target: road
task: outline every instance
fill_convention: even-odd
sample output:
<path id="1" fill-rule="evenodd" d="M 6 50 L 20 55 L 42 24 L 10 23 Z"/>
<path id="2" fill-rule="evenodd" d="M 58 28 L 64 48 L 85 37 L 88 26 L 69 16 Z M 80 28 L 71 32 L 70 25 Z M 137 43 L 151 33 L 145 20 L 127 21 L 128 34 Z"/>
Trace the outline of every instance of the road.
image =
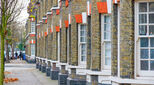
<path id="1" fill-rule="evenodd" d="M 3 85 L 58 85 L 58 81 L 52 80 L 48 77 L 46 77 L 46 74 L 41 72 L 37 69 L 35 68 L 35 64 L 29 64 L 24 61 L 16 60 L 12 60 L 14 61 L 10 61 L 12 62 L 5 65 L 5 71 L 10 72 L 12 73 L 10 74 L 6 74 L 5 77 L 8 78 L 17 78 L 20 80 L 13 82 L 6 83 Z"/>

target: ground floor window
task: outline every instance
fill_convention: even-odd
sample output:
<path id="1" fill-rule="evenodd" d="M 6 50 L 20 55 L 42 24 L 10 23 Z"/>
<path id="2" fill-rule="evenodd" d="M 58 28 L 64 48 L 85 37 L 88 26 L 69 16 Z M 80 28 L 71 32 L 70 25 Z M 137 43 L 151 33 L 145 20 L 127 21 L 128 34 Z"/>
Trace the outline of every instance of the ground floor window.
<path id="1" fill-rule="evenodd" d="M 86 41 L 87 38 L 86 35 L 87 37 L 86 33 L 87 35 L 86 30 L 86 25 L 79 25 L 79 31 L 78 29 L 79 33 L 78 31 L 79 38 L 78 36 L 79 40 L 79 46 L 80 60 L 81 62 L 85 62 L 86 61 L 86 57 L 87 53 L 86 52 L 86 46 L 87 48 L 86 43 L 87 39 Z"/>
<path id="2" fill-rule="evenodd" d="M 31 56 L 34 56 L 35 54 L 35 44 L 31 44 Z"/>

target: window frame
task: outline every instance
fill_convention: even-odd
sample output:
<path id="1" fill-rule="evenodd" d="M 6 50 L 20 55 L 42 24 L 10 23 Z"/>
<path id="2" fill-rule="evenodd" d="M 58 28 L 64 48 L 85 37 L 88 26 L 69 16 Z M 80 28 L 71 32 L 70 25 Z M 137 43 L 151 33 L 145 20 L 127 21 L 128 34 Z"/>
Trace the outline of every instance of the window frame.
<path id="1" fill-rule="evenodd" d="M 86 65 L 87 57 L 87 33 L 86 28 L 87 30 L 87 25 L 85 24 L 78 24 L 78 53 L 79 59 L 78 57 L 80 65 Z M 86 37 L 86 41 L 85 42 L 81 42 L 80 39 L 81 39 L 80 36 L 81 25 L 84 25 L 85 27 L 86 36 L 84 37 Z M 86 54 L 85 52 L 86 57 L 85 55 L 85 61 L 80 60 L 82 59 L 81 56 L 82 58 L 81 51 L 81 44 L 85 44 L 86 45 L 85 48 Z"/>
<path id="2" fill-rule="evenodd" d="M 31 22 L 31 33 L 34 33 L 35 35 L 35 22 Z"/>
<path id="3" fill-rule="evenodd" d="M 31 44 L 31 56 L 35 56 L 35 48 L 35 44 Z M 33 52 L 34 54 L 32 54 L 32 50 Z"/>
<path id="4" fill-rule="evenodd" d="M 140 35 L 139 33 L 140 29 L 139 31 L 139 24 L 140 26 L 139 21 L 139 14 L 143 14 L 141 13 L 143 12 L 139 13 L 139 4 L 142 3 L 146 3 L 154 2 L 154 0 L 149 0 L 151 1 L 140 1 L 136 2 L 135 7 L 135 34 L 134 32 L 135 36 L 135 53 L 134 51 L 135 55 L 135 75 L 136 73 L 135 77 L 150 77 L 154 76 L 154 69 L 153 71 L 147 70 L 149 71 L 141 70 L 141 60 L 145 60 L 143 59 L 141 59 L 141 57 L 140 52 L 142 48 L 143 48 L 145 47 L 141 47 L 140 45 L 141 41 L 140 43 L 141 38 L 148 38 L 149 43 L 148 41 L 149 46 L 145 48 L 147 48 L 148 48 L 148 51 L 152 50 L 151 49 L 150 45 L 150 41 L 149 38 L 154 38 L 154 35 L 150 35 L 149 32 L 149 25 L 152 25 L 150 24 L 149 23 L 149 10 L 148 12 L 149 8 L 149 5 L 147 4 L 147 12 L 145 12 L 147 16 L 147 23 L 145 24 L 147 27 L 147 31 L 146 35 Z M 150 60 L 154 60 L 154 59 L 152 59 L 148 58 L 149 64 L 148 62 L 148 66 L 150 66 L 149 63 L 150 65 Z M 147 54 L 150 55 L 150 52 Z M 154 23 L 152 24 L 153 26 L 154 24 Z M 152 49 L 154 48 L 153 46 Z M 149 68 L 150 70 L 150 67 Z"/>
<path id="5" fill-rule="evenodd" d="M 109 16 L 110 18 L 110 23 L 111 21 L 111 16 L 108 14 L 101 14 L 101 56 L 102 62 L 101 60 L 102 64 L 102 70 L 111 70 L 111 64 L 109 65 L 104 64 L 106 63 L 105 60 L 106 59 L 105 54 L 105 49 L 106 51 L 105 46 L 106 43 L 110 43 L 111 45 L 111 23 L 110 26 L 110 40 L 105 40 L 104 37 L 105 37 L 104 34 L 104 24 L 108 24 L 103 22 L 105 21 L 104 20 L 105 16 Z M 110 58 L 111 60 L 111 55 Z M 110 48 L 110 50 L 111 50 L 111 49 Z"/>

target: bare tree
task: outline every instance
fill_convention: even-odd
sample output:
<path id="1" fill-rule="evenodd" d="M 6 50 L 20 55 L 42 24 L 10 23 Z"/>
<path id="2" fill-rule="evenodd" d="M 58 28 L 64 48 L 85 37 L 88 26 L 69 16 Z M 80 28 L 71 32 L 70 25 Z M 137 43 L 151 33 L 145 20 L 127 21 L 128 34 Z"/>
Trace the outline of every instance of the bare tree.
<path id="1" fill-rule="evenodd" d="M 1 63 L 0 78 L 0 85 L 3 85 L 4 71 L 4 49 L 5 37 L 7 33 L 7 29 L 9 24 L 17 18 L 17 16 L 19 16 L 21 12 L 24 7 L 22 3 L 19 4 L 19 2 L 22 0 L 1 0 L 0 2 L 1 6 L 0 4 L 1 19 L 0 31 L 1 39 Z"/>

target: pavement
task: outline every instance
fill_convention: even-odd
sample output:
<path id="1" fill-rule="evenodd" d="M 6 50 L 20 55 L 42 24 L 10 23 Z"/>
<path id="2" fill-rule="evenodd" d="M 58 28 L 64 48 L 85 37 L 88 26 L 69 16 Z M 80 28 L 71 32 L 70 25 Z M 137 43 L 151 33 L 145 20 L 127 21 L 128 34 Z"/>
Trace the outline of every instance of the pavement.
<path id="1" fill-rule="evenodd" d="M 4 85 L 58 85 L 58 81 L 54 80 L 51 80 L 48 76 L 47 78 L 46 74 L 41 72 L 37 69 L 36 70 L 35 64 L 29 64 L 22 60 L 14 60 L 10 61 L 10 63 L 5 64 L 5 71 L 10 72 L 10 74 L 6 74 L 5 77 L 8 78 L 18 78 L 19 80 L 14 82 L 4 83 Z"/>

